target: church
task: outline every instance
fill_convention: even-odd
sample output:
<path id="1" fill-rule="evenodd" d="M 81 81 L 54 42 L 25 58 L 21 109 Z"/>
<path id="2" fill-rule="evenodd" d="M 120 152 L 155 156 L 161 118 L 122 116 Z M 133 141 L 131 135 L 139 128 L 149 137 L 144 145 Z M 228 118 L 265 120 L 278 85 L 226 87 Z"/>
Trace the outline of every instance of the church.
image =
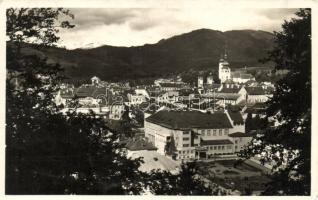
<path id="1" fill-rule="evenodd" d="M 245 72 L 243 72 L 240 70 L 233 72 L 231 72 L 231 69 L 228 61 L 227 60 L 227 55 L 225 51 L 224 57 L 220 59 L 219 64 L 219 78 L 221 83 L 224 83 L 228 81 L 226 80 L 230 80 L 234 82 L 235 83 L 245 83 L 250 80 L 255 81 L 255 77 L 252 74 L 246 73 L 246 66 L 245 68 Z"/>
<path id="2" fill-rule="evenodd" d="M 238 84 L 243 84 L 249 81 L 255 81 L 255 77 L 252 74 L 246 73 L 246 67 L 245 65 L 245 70 L 237 70 L 232 72 L 230 66 L 230 65 L 227 59 L 227 53 L 225 52 L 224 56 L 219 60 L 218 77 L 220 80 L 221 84 L 225 83 L 230 82 Z M 207 78 L 207 82 L 205 85 L 203 75 L 200 74 L 198 77 L 198 88 L 203 88 L 207 86 L 213 86 L 214 84 L 213 77 L 211 73 L 210 73 Z"/>

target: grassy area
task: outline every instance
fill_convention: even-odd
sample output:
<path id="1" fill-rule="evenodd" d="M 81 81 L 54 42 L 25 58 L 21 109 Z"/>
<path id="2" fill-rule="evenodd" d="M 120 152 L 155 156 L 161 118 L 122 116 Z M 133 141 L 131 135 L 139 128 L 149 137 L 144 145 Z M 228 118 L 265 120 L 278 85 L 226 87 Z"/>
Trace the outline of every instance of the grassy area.
<path id="1" fill-rule="evenodd" d="M 233 164 L 237 161 L 233 160 L 224 160 L 220 161 L 204 162 L 199 163 L 200 174 L 213 182 L 218 184 L 226 188 L 240 191 L 244 194 L 247 190 L 254 191 L 261 191 L 265 189 L 266 185 L 270 180 L 267 175 L 266 175 L 259 169 L 245 163 L 240 164 L 236 166 Z"/>

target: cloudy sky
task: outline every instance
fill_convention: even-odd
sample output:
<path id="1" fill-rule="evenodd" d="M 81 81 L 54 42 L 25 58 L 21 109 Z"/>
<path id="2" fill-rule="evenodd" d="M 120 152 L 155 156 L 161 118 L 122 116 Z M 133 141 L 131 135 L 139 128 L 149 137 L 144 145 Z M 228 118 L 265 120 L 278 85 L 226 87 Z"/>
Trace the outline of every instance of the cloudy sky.
<path id="1" fill-rule="evenodd" d="M 104 44 L 116 46 L 136 46 L 146 44 L 156 43 L 161 39 L 203 28 L 218 30 L 223 31 L 232 30 L 249 29 L 271 31 L 279 31 L 284 20 L 287 20 L 295 16 L 294 14 L 297 9 L 281 9 L 277 8 L 267 9 L 253 9 L 241 8 L 228 10 L 228 8 L 208 9 L 186 8 L 174 9 L 156 8 L 152 9 L 148 8 L 134 9 L 123 8 L 113 9 L 105 8 L 101 9 L 85 8 L 70 9 L 75 16 L 73 23 L 76 27 L 69 30 L 61 30 L 60 35 L 61 38 L 60 45 L 70 49 L 93 46 L 100 46 Z"/>

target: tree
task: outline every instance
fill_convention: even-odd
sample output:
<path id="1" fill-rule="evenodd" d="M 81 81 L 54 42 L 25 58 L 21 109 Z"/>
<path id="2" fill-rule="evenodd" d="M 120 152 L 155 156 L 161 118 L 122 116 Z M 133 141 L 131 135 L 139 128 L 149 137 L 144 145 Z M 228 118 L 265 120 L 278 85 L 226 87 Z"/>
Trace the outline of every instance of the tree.
<path id="1" fill-rule="evenodd" d="M 146 184 L 148 189 L 154 194 L 167 195 L 220 195 L 220 190 L 216 185 L 212 183 L 205 182 L 203 177 L 199 176 L 198 167 L 196 162 L 190 162 L 186 164 L 181 164 L 181 167 L 178 173 L 174 174 L 170 172 L 166 171 L 154 170 L 150 173 L 149 180 Z"/>
<path id="2" fill-rule="evenodd" d="M 46 59 L 35 55 L 24 54 L 25 49 L 49 46 L 54 46 L 58 39 L 58 27 L 69 28 L 73 26 L 67 21 L 59 22 L 59 16 L 63 15 L 73 17 L 68 10 L 60 9 L 7 9 L 7 35 L 10 39 L 7 48 L 6 117 L 6 194 L 139 194 L 142 190 L 142 173 L 137 170 L 140 165 L 140 159 L 132 160 L 128 159 L 117 141 L 118 136 L 110 132 L 103 121 L 91 113 L 86 115 L 70 112 L 65 115 L 61 114 L 58 108 L 52 100 L 54 92 L 58 90 L 58 84 L 62 79 L 62 68 L 57 64 L 48 64 Z M 26 44 L 26 42 L 34 42 L 34 45 Z"/>
<path id="3" fill-rule="evenodd" d="M 5 188 L 6 194 L 141 194 L 153 176 L 160 176 L 170 180 L 189 178 L 187 173 L 169 179 L 169 174 L 159 172 L 149 175 L 138 170 L 142 160 L 141 158 L 132 160 L 127 157 L 119 141 L 119 135 L 111 132 L 103 120 L 93 113 L 85 114 L 79 114 L 73 109 L 63 115 L 53 101 L 53 94 L 59 90 L 59 83 L 64 78 L 61 66 L 57 64 L 49 64 L 46 58 L 42 58 L 35 54 L 26 54 L 25 51 L 50 46 L 54 46 L 59 39 L 57 35 L 59 28 L 70 28 L 74 26 L 67 21 L 60 21 L 60 16 L 74 18 L 68 10 L 60 9 L 41 8 L 23 9 L 7 9 L 7 35 L 10 40 L 7 44 L 6 110 L 6 171 Z M 193 179 L 194 188 L 201 188 L 201 182 Z M 179 189 L 179 194 L 187 194 L 189 188 Z M 128 110 L 122 117 L 129 122 Z M 156 186 L 166 188 L 165 184 Z M 157 190 L 156 194 L 164 194 Z M 174 187 L 179 186 L 171 182 Z"/>
<path id="4" fill-rule="evenodd" d="M 255 139 L 258 143 L 252 142 L 248 149 L 243 152 L 242 156 L 248 157 L 257 154 L 263 153 L 265 161 L 275 161 L 273 180 L 268 186 L 264 194 L 269 195 L 277 194 L 286 195 L 310 195 L 310 190 L 311 170 L 310 166 L 311 154 L 311 9 L 300 9 L 296 14 L 298 18 L 294 18 L 290 21 L 286 21 L 282 26 L 283 31 L 275 33 L 275 45 L 273 50 L 271 51 L 267 60 L 276 63 L 275 70 L 284 69 L 289 70 L 288 74 L 276 83 L 276 90 L 273 97 L 268 103 L 267 116 L 272 116 L 281 124 L 274 128 L 267 129 Z"/>
<path id="5" fill-rule="evenodd" d="M 119 133 L 121 136 L 128 137 L 132 137 L 133 135 L 132 131 L 132 127 L 131 118 L 129 116 L 129 107 L 127 106 L 125 106 L 125 110 L 122 116 L 121 115 L 120 124 Z"/>

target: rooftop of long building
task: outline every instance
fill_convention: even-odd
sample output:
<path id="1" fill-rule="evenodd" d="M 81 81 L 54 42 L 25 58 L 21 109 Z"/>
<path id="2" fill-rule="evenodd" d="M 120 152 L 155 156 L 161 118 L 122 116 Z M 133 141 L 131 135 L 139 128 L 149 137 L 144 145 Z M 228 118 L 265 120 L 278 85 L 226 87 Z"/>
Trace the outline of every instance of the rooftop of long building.
<path id="1" fill-rule="evenodd" d="M 174 111 L 162 110 L 145 119 L 148 122 L 154 123 L 160 125 L 164 127 L 177 130 L 181 130 L 195 128 L 216 129 L 229 128 L 233 128 L 229 120 L 229 119 L 225 113 L 203 113 L 199 111 Z"/>

